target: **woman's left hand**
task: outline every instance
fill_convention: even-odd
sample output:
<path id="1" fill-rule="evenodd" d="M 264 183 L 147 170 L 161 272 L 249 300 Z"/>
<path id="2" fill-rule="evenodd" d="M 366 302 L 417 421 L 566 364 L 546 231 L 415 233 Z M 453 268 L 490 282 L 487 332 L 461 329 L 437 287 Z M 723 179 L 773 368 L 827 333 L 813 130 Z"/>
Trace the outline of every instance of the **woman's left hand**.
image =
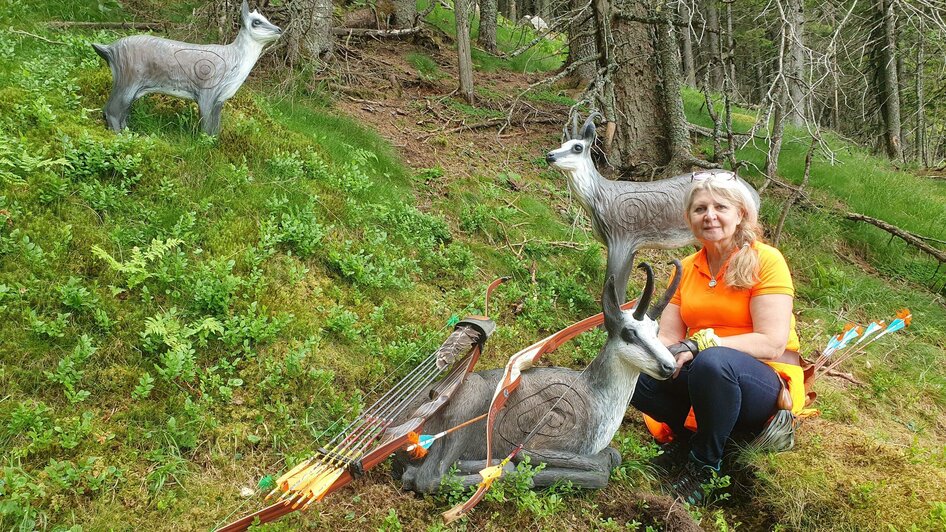
<path id="1" fill-rule="evenodd" d="M 674 355 L 676 362 L 676 369 L 671 378 L 676 378 L 679 374 L 684 364 L 694 359 L 694 354 L 689 346 L 684 342 L 679 342 L 668 347 L 668 350 Z"/>

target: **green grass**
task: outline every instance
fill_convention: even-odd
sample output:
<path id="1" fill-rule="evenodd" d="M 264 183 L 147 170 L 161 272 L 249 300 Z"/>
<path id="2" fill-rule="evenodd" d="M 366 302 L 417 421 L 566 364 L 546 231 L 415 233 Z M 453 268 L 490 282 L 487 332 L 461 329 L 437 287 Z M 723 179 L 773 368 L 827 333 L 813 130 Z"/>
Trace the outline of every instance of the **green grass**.
<path id="1" fill-rule="evenodd" d="M 0 32 L 8 53 L 0 58 L 0 148 L 5 161 L 0 202 L 0 339 L 4 346 L 0 376 L 0 442 L 5 458 L 0 486 L 5 502 L 0 513 L 0 528 L 48 528 L 76 521 L 93 530 L 119 522 L 106 501 L 118 498 L 136 507 L 135 517 L 121 520 L 147 529 L 188 514 L 203 500 L 225 500 L 226 507 L 239 505 L 233 481 L 255 484 L 261 472 L 276 473 L 278 459 L 296 460 L 312 448 L 313 439 L 363 400 L 363 392 L 398 367 L 430 352 L 443 339 L 450 316 L 476 311 L 484 281 L 512 272 L 518 280 L 499 290 L 498 298 L 525 300 L 522 322 L 496 338 L 501 353 L 519 348 L 519 337 L 536 337 L 596 308 L 582 276 L 558 274 L 580 259 L 534 244 L 523 252 L 547 268 L 533 284 L 528 269 L 489 240 L 502 237 L 524 242 L 526 211 L 509 210 L 510 227 L 498 228 L 480 199 L 499 205 L 504 191 L 490 186 L 461 203 L 437 205 L 430 214 L 413 208 L 413 178 L 380 136 L 327 109 L 321 98 L 298 94 L 274 100 L 247 86 L 225 106 L 223 132 L 217 139 L 200 135 L 194 104 L 156 95 L 136 102 L 130 121 L 132 131 L 117 135 L 104 129 L 99 112 L 110 85 L 109 73 L 88 42 L 114 39 L 115 35 L 35 32 L 62 45 L 7 31 Z M 55 4 L 35 16 L 93 18 Z M 207 529 L 223 516 L 212 512 L 194 522 Z M 457 230 L 465 221 L 481 225 L 469 239 Z M 543 207 L 527 202 L 529 212 Z"/>
<path id="2" fill-rule="evenodd" d="M 561 176 L 533 160 L 535 154 L 522 147 L 519 175 L 504 167 L 457 176 L 438 169 L 409 169 L 380 135 L 337 113 L 323 94 L 300 90 L 275 98 L 263 72 L 226 104 L 222 134 L 216 139 L 201 135 L 194 105 L 158 95 L 136 102 L 130 131 L 117 135 L 104 129 L 99 110 L 111 85 L 109 71 L 88 45 L 118 34 L 48 31 L 39 24 L 45 17 L 119 21 L 125 14 L 72 3 L 32 1 L 5 22 L 61 44 L 0 29 L 0 207 L 0 512 L 1 529 L 129 528 L 158 529 L 170 522 L 204 530 L 260 502 L 238 493 L 306 455 L 334 421 L 363 406 L 366 392 L 438 346 L 452 317 L 481 312 L 483 285 L 500 275 L 512 275 L 490 306 L 499 325 L 480 367 L 497 367 L 525 344 L 597 311 L 604 267 L 601 247 L 574 223 L 583 216 L 568 200 Z M 928 293 L 916 259 L 872 228 L 851 225 L 825 213 L 795 208 L 780 245 L 796 276 L 799 328 L 806 351 L 820 346 L 846 322 L 886 318 L 905 305 L 915 313 L 913 326 L 874 345 L 845 368 L 866 384 L 849 390 L 827 380 L 818 384 L 823 419 L 803 424 L 798 453 L 754 457 L 753 500 L 785 528 L 872 527 L 880 520 L 899 529 L 933 529 L 943 521 L 943 409 L 946 404 L 946 374 L 940 364 L 946 331 L 943 300 Z M 938 238 L 942 237 L 942 188 L 890 170 L 888 164 L 827 135 L 841 165 L 817 159 L 810 185 L 818 202 L 845 206 Z M 626 458 L 607 491 L 587 493 L 556 490 L 535 494 L 514 481 L 489 500 L 467 526 L 505 528 L 606 527 L 599 505 L 652 487 L 644 461 L 653 451 L 635 423 L 626 423 L 617 440 Z M 384 467 L 315 513 L 285 519 L 278 527 L 428 528 L 447 504 L 443 498 L 418 499 L 398 492 Z M 603 338 L 599 330 L 549 357 L 553 363 L 580 367 L 594 356 Z M 784 178 L 798 183 L 806 140 L 786 141 L 781 166 Z M 513 71 L 559 64 L 548 58 L 496 63 Z M 765 195 L 762 214 L 768 225 L 778 219 L 780 196 Z M 706 124 L 698 94 L 686 93 L 689 119 Z M 662 266 L 683 251 L 646 251 L 640 257 Z M 437 74 L 428 57 L 418 54 L 407 60 L 419 71 Z M 533 101 L 563 104 L 560 93 L 542 92 Z M 941 210 L 912 208 L 911 193 Z M 750 127 L 753 114 L 741 111 L 740 129 Z M 760 153 L 747 150 L 739 155 L 761 165 Z M 499 88 L 481 95 L 501 100 Z M 506 31 L 504 49 L 516 48 Z M 436 9 L 444 25 L 450 14 Z"/>
<path id="3" fill-rule="evenodd" d="M 812 163 L 809 186 L 815 200 L 838 212 L 852 211 L 878 218 L 926 237 L 946 242 L 946 183 L 922 178 L 896 170 L 887 162 L 872 155 L 864 148 L 852 146 L 827 131 L 823 136 L 827 150 L 817 150 Z M 833 223 L 843 235 L 845 248 L 838 251 L 853 259 L 866 259 L 887 277 L 907 280 L 921 287 L 939 287 L 946 283 L 946 269 L 938 268 L 935 259 L 913 249 L 897 239 L 891 242 L 889 233 L 863 223 L 845 222 L 835 219 Z M 779 175 L 789 183 L 800 184 L 804 169 L 804 160 L 811 142 L 808 133 L 789 126 L 786 130 L 779 160 Z M 748 161 L 755 166 L 744 172 L 760 184 L 762 175 L 755 169 L 764 169 L 767 145 L 763 140 L 737 151 L 737 158 Z M 711 127 L 712 122 L 705 110 L 703 95 L 694 90 L 685 90 L 684 101 L 688 116 L 692 122 Z M 739 132 L 749 132 L 757 112 L 734 108 L 734 129 Z M 701 147 L 708 153 L 713 148 L 705 141 Z M 717 112 L 721 113 L 722 105 L 717 101 L 715 105 Z"/>
<path id="4" fill-rule="evenodd" d="M 511 59 L 506 59 L 486 53 L 476 47 L 479 23 L 475 16 L 471 23 L 471 39 L 473 43 L 472 57 L 475 70 L 487 72 L 499 70 L 506 70 L 516 72 L 537 72 L 554 71 L 563 65 L 567 55 L 564 37 L 547 37 L 525 52 Z M 531 27 L 516 26 L 513 21 L 509 21 L 500 16 L 497 28 L 497 45 L 502 53 L 511 53 L 537 36 Z M 446 34 L 456 39 L 456 24 L 453 11 L 449 10 L 438 4 L 428 16 L 427 21 L 434 25 Z M 419 2 L 419 9 L 423 9 L 425 3 Z"/>

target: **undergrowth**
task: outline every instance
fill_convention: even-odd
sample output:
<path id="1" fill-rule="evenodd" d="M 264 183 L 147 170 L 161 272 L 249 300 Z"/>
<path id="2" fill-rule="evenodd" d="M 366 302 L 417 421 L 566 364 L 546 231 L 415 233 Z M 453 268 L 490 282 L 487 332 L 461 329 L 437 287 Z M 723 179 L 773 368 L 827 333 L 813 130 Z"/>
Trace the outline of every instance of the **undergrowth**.
<path id="1" fill-rule="evenodd" d="M 128 131 L 117 135 L 104 129 L 99 111 L 107 96 L 111 75 L 88 43 L 112 41 L 118 32 L 47 31 L 39 23 L 46 19 L 117 20 L 123 16 L 117 3 L 101 2 L 99 8 L 35 0 L 2 19 L 30 31 L 0 30 L 0 449 L 0 529 L 161 528 L 170 522 L 203 530 L 260 504 L 258 481 L 296 462 L 439 345 L 457 316 L 482 312 L 482 288 L 500 274 L 513 277 L 498 289 L 492 314 L 500 325 L 480 364 L 496 368 L 523 345 L 597 311 L 604 259 L 557 175 L 526 159 L 527 173 L 498 168 L 484 175 L 446 176 L 441 168 L 405 169 L 393 148 L 379 136 L 306 94 L 272 96 L 262 72 L 225 105 L 222 135 L 202 136 L 193 104 L 157 95 L 136 102 Z M 795 209 L 781 245 L 796 275 L 800 332 L 809 350 L 820 346 L 846 321 L 887 317 L 903 305 L 914 310 L 914 326 L 854 361 L 851 368 L 867 385 L 846 390 L 827 382 L 819 384 L 824 417 L 800 434 L 801 452 L 753 459 L 768 510 L 786 527 L 817 528 L 820 524 L 868 523 L 878 516 L 897 529 L 934 527 L 944 521 L 942 409 L 946 401 L 940 360 L 946 334 L 942 301 L 924 290 L 925 265 L 910 267 L 911 254 L 878 241 L 874 229 L 846 226 L 827 214 Z M 537 466 L 522 464 L 463 527 L 475 528 L 494 518 L 501 528 L 614 528 L 597 510 L 598 503 L 654 486 L 646 461 L 655 451 L 636 423 L 627 423 L 615 441 L 624 459 L 607 490 L 588 494 L 564 485 L 537 493 L 527 488 Z M 841 164 L 831 168 L 820 158 L 811 179 L 820 202 L 839 198 L 855 209 L 942 239 L 940 218 L 903 207 L 913 184 L 862 152 L 829 139 Z M 453 499 L 416 499 L 399 493 L 384 470 L 375 470 L 318 515 L 288 517 L 274 529 L 313 526 L 397 529 L 430 525 Z M 509 61 L 477 54 L 479 69 L 552 70 L 562 62 L 559 39 Z M 582 367 L 596 355 L 604 336 L 596 330 L 549 357 L 556 364 Z M 806 142 L 787 141 L 782 169 L 795 182 Z M 918 472 L 911 497 L 899 495 L 900 477 L 888 464 Z M 502 27 L 501 46 L 509 52 L 532 32 Z M 702 516 L 724 526 L 733 501 L 722 501 Z M 439 77 L 437 66 L 419 54 L 409 61 L 423 76 Z M 835 426 L 856 425 L 858 431 L 842 442 L 827 439 Z M 452 15 L 438 5 L 431 20 L 451 33 Z M 640 257 L 661 265 L 683 252 L 643 252 Z M 770 226 L 778 215 L 779 203 L 767 195 L 762 215 Z M 444 192 L 422 206 L 414 197 L 429 186 Z M 931 204 L 942 205 L 942 189 L 921 188 Z M 533 96 L 533 101 L 567 102 L 550 90 Z M 687 94 L 691 120 L 700 121 L 697 99 Z M 868 175 L 866 193 L 856 194 L 853 182 Z M 852 460 L 872 452 L 880 458 L 864 464 Z M 751 147 L 739 156 L 759 162 Z"/>

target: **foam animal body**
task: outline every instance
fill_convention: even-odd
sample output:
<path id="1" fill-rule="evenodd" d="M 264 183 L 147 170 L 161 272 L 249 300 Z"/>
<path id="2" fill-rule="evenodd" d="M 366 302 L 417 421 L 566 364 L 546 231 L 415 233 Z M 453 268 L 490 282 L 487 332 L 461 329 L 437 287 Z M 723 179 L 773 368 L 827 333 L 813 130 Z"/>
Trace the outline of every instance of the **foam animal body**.
<path id="1" fill-rule="evenodd" d="M 265 47 L 280 37 L 282 30 L 271 23 L 257 11 L 250 12 L 246 0 L 242 4 L 241 16 L 242 26 L 235 40 L 228 45 L 208 45 L 190 44 L 158 37 L 142 35 L 124 37 L 108 45 L 92 44 L 97 53 L 107 61 L 112 72 L 113 87 L 104 111 L 107 126 L 116 131 L 124 130 L 132 103 L 142 96 L 152 93 L 160 93 L 192 100 L 199 105 L 201 129 L 206 133 L 214 136 L 219 132 L 222 108 L 225 101 L 233 96 L 246 79 Z"/>
<path id="2" fill-rule="evenodd" d="M 596 133 L 592 115 L 586 120 L 579 137 L 577 130 L 577 124 L 573 124 L 570 138 L 559 148 L 548 153 L 546 159 L 548 163 L 566 174 L 570 190 L 591 220 L 594 236 L 607 247 L 607 278 L 614 275 L 622 303 L 636 251 L 643 248 L 673 249 L 696 242 L 684 216 L 685 198 L 691 183 L 700 173 L 682 175 L 650 182 L 618 181 L 606 179 L 597 170 L 590 156 Z M 725 174 L 742 182 L 748 199 L 759 208 L 759 195 L 750 185 L 727 170 L 709 170 L 702 173 Z"/>
<path id="3" fill-rule="evenodd" d="M 510 394 L 505 408 L 499 411 L 493 430 L 493 456 L 504 456 L 524 442 L 525 448 L 512 462 L 517 462 L 528 456 L 532 465 L 543 463 L 547 466 L 532 479 L 536 487 L 548 486 L 558 481 L 569 481 L 580 487 L 601 488 L 607 484 L 611 470 L 621 463 L 620 453 L 609 445 L 618 430 L 641 371 L 658 379 L 670 378 L 675 368 L 674 356 L 657 340 L 657 324 L 653 319 L 663 310 L 676 288 L 676 281 L 655 306 L 647 312 L 653 289 L 653 273 L 646 264 L 647 283 L 637 306 L 628 312 L 619 307 L 613 278 L 606 283 L 602 300 L 608 338 L 595 360 L 583 371 L 557 367 L 532 368 L 523 372 L 521 384 Z M 399 475 L 405 489 L 426 493 L 436 492 L 445 476 L 456 463 L 464 487 L 476 484 L 483 479 L 479 473 L 486 465 L 485 420 L 458 430 L 435 442 L 421 463 L 411 462 L 400 454 L 396 457 L 395 476 Z M 424 432 L 434 433 L 452 427 L 486 412 L 504 372 L 500 369 L 472 373 L 443 410 L 425 423 Z"/>
<path id="4" fill-rule="evenodd" d="M 519 24 L 524 26 L 525 25 L 529 25 L 533 27 L 535 31 L 543 31 L 549 28 L 548 23 L 538 16 L 534 16 L 524 15 L 520 20 Z"/>

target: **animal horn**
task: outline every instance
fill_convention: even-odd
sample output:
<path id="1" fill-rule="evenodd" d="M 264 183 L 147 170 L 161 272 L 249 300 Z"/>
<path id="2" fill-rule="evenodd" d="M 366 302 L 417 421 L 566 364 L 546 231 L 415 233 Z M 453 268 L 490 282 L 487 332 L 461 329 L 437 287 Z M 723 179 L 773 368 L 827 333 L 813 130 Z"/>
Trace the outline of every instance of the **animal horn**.
<path id="1" fill-rule="evenodd" d="M 645 262 L 638 264 L 638 268 L 644 269 L 646 273 L 646 283 L 633 313 L 633 318 L 638 321 L 642 320 L 648 307 L 653 294 L 654 288 L 653 271 L 650 265 Z"/>
<path id="2" fill-rule="evenodd" d="M 673 263 L 675 267 L 674 274 L 667 289 L 659 301 L 652 308 L 648 310 L 647 314 L 651 319 L 656 320 L 661 314 L 678 288 L 681 278 L 682 270 L 682 266 L 679 260 L 675 259 L 674 258 Z"/>
<path id="3" fill-rule="evenodd" d="M 578 112 L 572 115 L 572 124 L 571 135 L 569 140 L 578 138 Z"/>
<path id="4" fill-rule="evenodd" d="M 582 130 L 586 127 L 593 124 L 595 118 L 600 117 L 604 118 L 603 117 L 600 113 L 596 111 L 592 111 L 586 119 L 582 127 Z"/>

